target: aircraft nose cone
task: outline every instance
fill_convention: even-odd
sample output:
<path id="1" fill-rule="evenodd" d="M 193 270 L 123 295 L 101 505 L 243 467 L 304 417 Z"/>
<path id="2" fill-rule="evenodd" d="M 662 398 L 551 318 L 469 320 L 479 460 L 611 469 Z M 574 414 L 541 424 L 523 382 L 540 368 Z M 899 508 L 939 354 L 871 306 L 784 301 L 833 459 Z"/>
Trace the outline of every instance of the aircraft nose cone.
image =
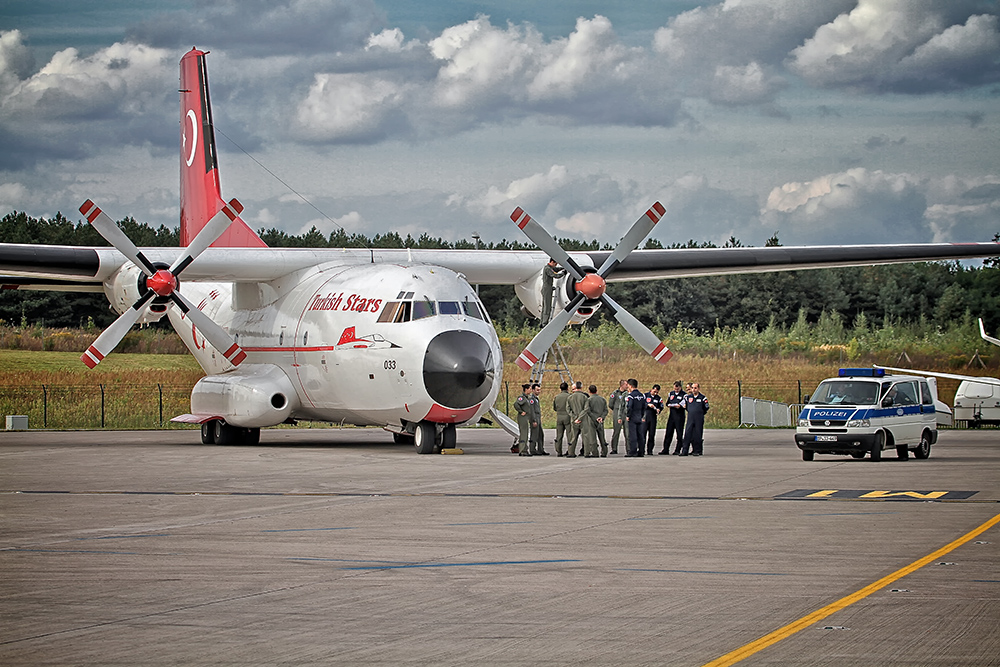
<path id="1" fill-rule="evenodd" d="M 492 351 L 487 341 L 478 334 L 467 331 L 447 331 L 436 336 L 428 345 L 423 364 L 423 377 L 426 390 L 434 401 L 445 407 L 462 409 L 477 405 L 487 397 L 492 387 L 495 371 Z"/>

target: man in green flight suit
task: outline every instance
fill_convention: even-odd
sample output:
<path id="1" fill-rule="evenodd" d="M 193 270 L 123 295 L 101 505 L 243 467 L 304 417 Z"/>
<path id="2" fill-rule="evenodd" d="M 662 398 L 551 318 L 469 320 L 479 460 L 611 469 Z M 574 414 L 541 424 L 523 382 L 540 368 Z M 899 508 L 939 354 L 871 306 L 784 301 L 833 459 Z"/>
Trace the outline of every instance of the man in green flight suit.
<path id="1" fill-rule="evenodd" d="M 562 382 L 560 385 L 560 393 L 553 398 L 553 409 L 556 415 L 555 447 L 558 458 L 564 456 L 562 444 L 565 437 L 568 444 L 571 431 L 571 422 L 568 410 L 568 400 L 570 397 L 568 390 L 568 383 Z"/>
<path id="2" fill-rule="evenodd" d="M 619 388 L 611 392 L 608 401 L 608 407 L 611 412 L 611 418 L 613 422 L 613 433 L 611 441 L 611 447 L 610 454 L 618 454 L 618 443 L 624 427 L 626 441 L 628 436 L 627 431 L 625 411 L 625 397 L 628 393 L 627 383 L 623 378 L 619 384 Z"/>
<path id="3" fill-rule="evenodd" d="M 533 409 L 530 404 L 534 399 L 530 389 L 531 385 L 526 383 L 522 385 L 522 395 L 518 397 L 515 403 L 515 408 L 519 430 L 518 450 L 519 456 L 531 456 L 530 448 L 530 439 L 532 424 Z"/>
<path id="4" fill-rule="evenodd" d="M 554 259 L 550 259 L 546 266 L 543 268 L 541 298 L 542 296 L 542 309 L 540 317 L 540 323 L 543 328 L 550 321 L 552 312 L 555 280 L 565 275 L 566 271 L 558 265 Z"/>
<path id="5" fill-rule="evenodd" d="M 532 455 L 537 455 L 546 456 L 550 454 L 544 450 L 544 433 L 542 425 L 541 406 L 540 398 L 541 388 L 539 383 L 535 383 L 531 385 L 532 401 L 528 403 L 532 408 L 531 445 L 531 451 Z"/>
<path id="6" fill-rule="evenodd" d="M 608 453 L 608 446 L 604 432 L 604 421 L 608 411 L 607 402 L 598 392 L 596 385 L 590 385 L 584 432 L 584 447 L 585 457 L 594 458 L 599 456 L 606 457 Z M 602 447 L 599 455 L 598 451 L 598 441 Z"/>
<path id="7" fill-rule="evenodd" d="M 582 382 L 578 381 L 575 384 L 575 389 L 568 399 L 568 411 L 571 421 L 571 428 L 567 450 L 567 457 L 576 457 L 576 449 L 586 416 L 588 401 L 588 396 L 583 387 Z"/>

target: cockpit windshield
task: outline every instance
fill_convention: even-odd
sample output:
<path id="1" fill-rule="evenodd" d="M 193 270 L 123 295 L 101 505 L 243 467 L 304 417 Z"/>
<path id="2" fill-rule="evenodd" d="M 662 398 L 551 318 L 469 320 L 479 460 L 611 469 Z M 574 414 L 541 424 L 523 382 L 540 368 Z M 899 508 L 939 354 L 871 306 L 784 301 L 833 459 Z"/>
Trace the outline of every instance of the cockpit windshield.
<path id="1" fill-rule="evenodd" d="M 391 301 L 387 302 L 380 313 L 377 321 L 384 323 L 397 323 L 413 321 L 430 317 L 441 316 L 452 316 L 467 317 L 480 320 L 488 320 L 486 313 L 479 303 L 466 297 L 464 301 L 436 301 L 425 298 L 401 301 Z M 410 292 L 405 295 L 411 298 L 414 293 Z"/>
<path id="2" fill-rule="evenodd" d="M 879 392 L 879 383 L 870 381 L 846 380 L 826 380 L 819 385 L 809 401 L 811 405 L 838 405 L 855 407 L 861 405 L 872 405 L 876 403 Z"/>

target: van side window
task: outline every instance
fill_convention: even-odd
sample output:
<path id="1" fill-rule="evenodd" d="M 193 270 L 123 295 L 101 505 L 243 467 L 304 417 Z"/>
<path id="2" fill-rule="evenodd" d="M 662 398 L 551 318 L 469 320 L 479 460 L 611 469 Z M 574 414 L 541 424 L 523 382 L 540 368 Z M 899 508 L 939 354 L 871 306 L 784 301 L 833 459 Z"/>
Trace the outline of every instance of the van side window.
<path id="1" fill-rule="evenodd" d="M 914 405 L 919 404 L 916 393 L 916 382 L 902 382 L 896 385 L 897 389 L 897 395 L 895 401 L 895 405 Z"/>
<path id="2" fill-rule="evenodd" d="M 920 384 L 922 399 L 922 405 L 933 405 L 934 403 L 933 396 L 931 395 L 928 383 L 925 381 L 921 381 Z"/>

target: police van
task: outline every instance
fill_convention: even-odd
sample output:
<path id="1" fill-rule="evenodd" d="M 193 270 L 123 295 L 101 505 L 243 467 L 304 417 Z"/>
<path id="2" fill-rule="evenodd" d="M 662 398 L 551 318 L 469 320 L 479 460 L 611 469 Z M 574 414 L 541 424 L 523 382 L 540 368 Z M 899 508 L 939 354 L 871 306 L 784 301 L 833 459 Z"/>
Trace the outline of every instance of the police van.
<path id="1" fill-rule="evenodd" d="M 884 450 L 894 448 L 899 459 L 907 459 L 911 450 L 917 459 L 929 458 L 931 446 L 937 442 L 937 413 L 939 409 L 950 412 L 946 405 L 937 400 L 935 384 L 924 377 L 908 375 L 890 375 L 880 368 L 841 368 L 838 377 L 823 380 L 805 404 L 799 416 L 795 439 L 805 461 L 812 461 L 816 453 L 846 455 L 861 459 L 868 453 L 872 461 L 880 461 Z"/>

